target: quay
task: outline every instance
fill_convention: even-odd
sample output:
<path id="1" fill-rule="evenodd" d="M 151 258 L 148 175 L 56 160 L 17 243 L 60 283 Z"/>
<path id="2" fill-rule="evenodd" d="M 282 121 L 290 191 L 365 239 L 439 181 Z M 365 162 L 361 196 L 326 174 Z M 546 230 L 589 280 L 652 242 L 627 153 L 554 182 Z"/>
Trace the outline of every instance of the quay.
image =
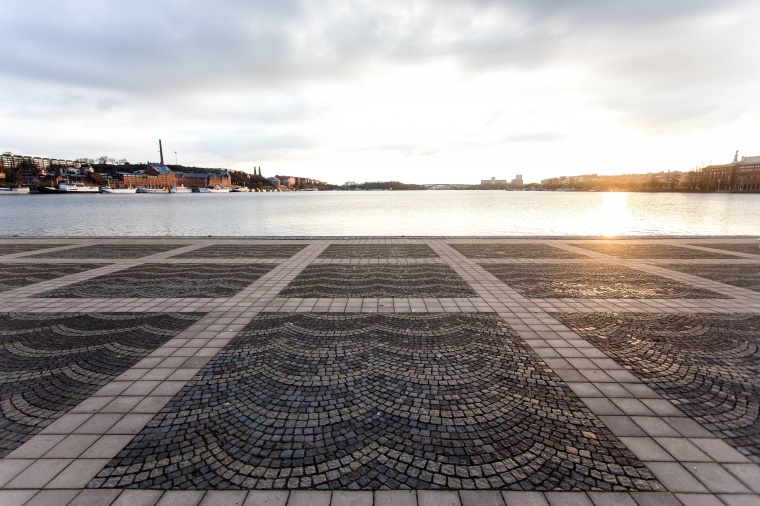
<path id="1" fill-rule="evenodd" d="M 760 499 L 760 251 L 755 237 L 593 239 L 589 238 L 209 238 L 1 238 L 0 243 L 0 505 L 196 506 L 405 505 L 759 505 Z"/>

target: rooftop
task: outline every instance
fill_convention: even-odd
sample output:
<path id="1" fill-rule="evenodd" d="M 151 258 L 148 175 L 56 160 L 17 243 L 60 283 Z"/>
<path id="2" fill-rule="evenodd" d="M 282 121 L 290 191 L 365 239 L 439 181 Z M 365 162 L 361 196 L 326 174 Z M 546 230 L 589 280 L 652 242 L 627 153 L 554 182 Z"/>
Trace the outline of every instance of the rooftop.
<path id="1" fill-rule="evenodd" d="M 130 239 L 0 238 L 0 504 L 197 505 L 416 504 L 755 504 L 760 498 L 760 393 L 760 250 L 756 239 L 739 238 L 622 240 L 417 238 L 293 239 Z"/>

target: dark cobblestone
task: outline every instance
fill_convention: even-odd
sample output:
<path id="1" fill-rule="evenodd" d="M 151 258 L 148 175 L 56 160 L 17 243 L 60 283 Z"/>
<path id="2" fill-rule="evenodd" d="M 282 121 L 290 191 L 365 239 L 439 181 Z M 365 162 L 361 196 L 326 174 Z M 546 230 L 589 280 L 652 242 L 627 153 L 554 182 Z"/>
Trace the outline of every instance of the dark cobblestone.
<path id="1" fill-rule="evenodd" d="M 715 264 L 711 265 L 701 264 L 659 264 L 658 266 L 700 277 L 760 292 L 760 264 Z"/>
<path id="2" fill-rule="evenodd" d="M 47 258 L 70 259 L 123 259 L 138 258 L 179 248 L 186 245 L 180 244 L 100 244 L 65 250 L 56 251 L 31 255 L 25 258 Z"/>
<path id="3" fill-rule="evenodd" d="M 756 463 L 760 462 L 760 315 L 658 315 L 599 313 L 590 314 L 567 313 L 554 316 L 604 352 L 713 433 L 722 438 Z"/>
<path id="4" fill-rule="evenodd" d="M 282 297 L 339 297 L 343 298 L 360 297 L 477 297 L 476 293 L 450 266 L 443 264 L 374 265 L 351 265 L 320 264 L 308 266 L 284 289 L 279 293 Z"/>
<path id="5" fill-rule="evenodd" d="M 286 244 L 264 245 L 234 244 L 219 244 L 205 247 L 174 256 L 173 258 L 288 258 L 299 252 L 307 246 L 307 244 Z"/>
<path id="6" fill-rule="evenodd" d="M 24 253 L 41 249 L 58 248 L 56 247 L 68 246 L 68 244 L 0 244 L 0 256 L 20 253 Z"/>
<path id="7" fill-rule="evenodd" d="M 711 252 L 686 248 L 663 244 L 628 244 L 597 242 L 592 243 L 574 243 L 571 245 L 621 258 L 677 259 L 736 259 L 737 257 L 732 255 L 715 252 Z"/>
<path id="8" fill-rule="evenodd" d="M 86 298 L 150 298 L 159 297 L 172 298 L 203 297 L 207 298 L 233 296 L 276 266 L 268 264 L 232 265 L 222 267 L 211 264 L 146 264 L 39 294 L 35 297 Z"/>
<path id="9" fill-rule="evenodd" d="M 377 244 L 369 245 L 337 244 L 331 244 L 320 254 L 319 258 L 333 258 L 338 259 L 361 258 L 434 258 L 439 256 L 427 245 L 423 244 L 397 244 L 381 245 Z"/>
<path id="10" fill-rule="evenodd" d="M 174 336 L 198 320 L 200 315 L 191 313 L 175 314 L 165 313 L 155 314 L 116 313 L 75 314 L 0 314 L 0 458 L 5 456 L 97 390 Z"/>
<path id="11" fill-rule="evenodd" d="M 711 298 L 729 298 L 723 295 L 619 265 L 598 263 L 572 264 L 481 264 L 482 267 L 526 297 L 539 298 L 581 298 L 664 299 L 679 298 L 688 299 Z"/>
<path id="12" fill-rule="evenodd" d="M 751 243 L 695 243 L 694 245 L 703 247 L 712 248 L 749 254 L 760 255 L 760 248 L 757 241 Z"/>
<path id="13" fill-rule="evenodd" d="M 95 268 L 101 267 L 104 265 L 88 264 L 57 265 L 41 264 L 0 264 L 0 292 L 33 284 L 81 272 Z"/>
<path id="14" fill-rule="evenodd" d="M 662 490 L 661 485 L 503 321 L 493 314 L 275 314 L 260 314 L 215 357 L 90 483 L 91 488 L 216 489 L 315 488 L 319 489 L 492 488 L 543 490 Z"/>
<path id="15" fill-rule="evenodd" d="M 545 244 L 536 243 L 532 244 L 474 244 L 450 244 L 450 246 L 462 254 L 469 258 L 552 258 L 556 259 L 587 258 L 582 255 Z"/>

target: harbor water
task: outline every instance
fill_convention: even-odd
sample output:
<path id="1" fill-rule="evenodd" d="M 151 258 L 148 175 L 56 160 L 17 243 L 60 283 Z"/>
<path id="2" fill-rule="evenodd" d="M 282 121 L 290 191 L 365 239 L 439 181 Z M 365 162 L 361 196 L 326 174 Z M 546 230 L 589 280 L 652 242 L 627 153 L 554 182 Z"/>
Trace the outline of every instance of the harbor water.
<path id="1" fill-rule="evenodd" d="M 41 236 L 92 237 L 115 236 L 226 236 L 233 237 L 288 236 L 674 236 L 760 235 L 760 194 L 724 194 L 552 192 L 451 191 L 313 192 L 200 194 L 56 195 L 17 195 L 0 197 L 0 236 L 37 237 Z"/>

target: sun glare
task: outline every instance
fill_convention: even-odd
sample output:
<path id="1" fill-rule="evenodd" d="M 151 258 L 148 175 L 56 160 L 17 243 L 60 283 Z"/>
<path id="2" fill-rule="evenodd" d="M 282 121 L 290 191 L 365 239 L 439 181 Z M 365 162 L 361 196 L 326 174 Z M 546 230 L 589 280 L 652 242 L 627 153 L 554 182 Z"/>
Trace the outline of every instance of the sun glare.
<path id="1" fill-rule="evenodd" d="M 602 202 L 599 210 L 598 223 L 598 233 L 602 236 L 614 236 L 618 235 L 624 230 L 627 212 L 627 207 L 628 193 L 622 192 L 609 192 L 603 194 Z"/>

